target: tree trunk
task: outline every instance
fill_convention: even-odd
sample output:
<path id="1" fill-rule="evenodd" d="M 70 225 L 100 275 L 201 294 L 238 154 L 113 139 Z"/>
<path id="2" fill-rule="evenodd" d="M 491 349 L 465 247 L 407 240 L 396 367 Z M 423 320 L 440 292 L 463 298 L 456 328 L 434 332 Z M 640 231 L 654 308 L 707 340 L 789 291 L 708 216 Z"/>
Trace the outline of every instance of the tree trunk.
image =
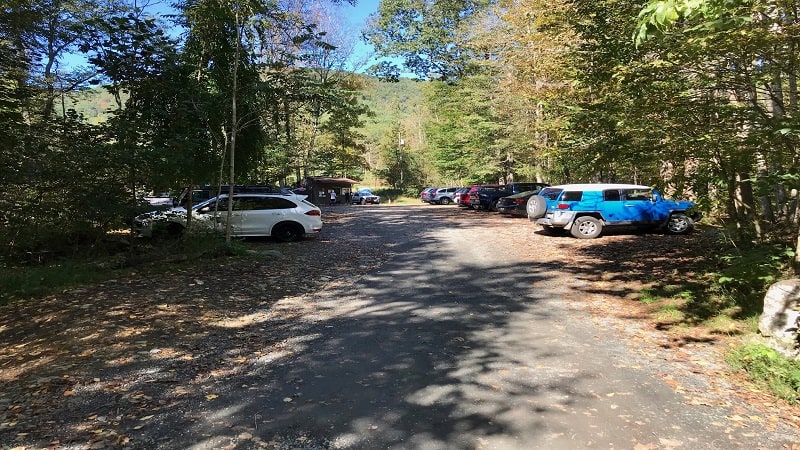
<path id="1" fill-rule="evenodd" d="M 233 65 L 231 97 L 231 113 L 229 163 L 229 192 L 227 208 L 226 228 L 225 239 L 227 245 L 230 245 L 232 234 L 232 223 L 233 199 L 235 180 L 235 161 L 236 141 L 238 122 L 237 112 L 238 66 L 240 61 L 241 39 L 241 26 L 239 23 L 239 14 L 237 11 L 236 16 L 236 24 L 237 28 L 236 37 L 236 44 Z"/>
<path id="2" fill-rule="evenodd" d="M 744 240 L 747 239 L 754 233 L 756 238 L 760 239 L 762 235 L 760 220 L 755 211 L 755 200 L 749 173 L 745 172 L 739 172 L 735 178 L 734 203 L 737 213 L 737 227 L 740 233 L 740 239 Z"/>

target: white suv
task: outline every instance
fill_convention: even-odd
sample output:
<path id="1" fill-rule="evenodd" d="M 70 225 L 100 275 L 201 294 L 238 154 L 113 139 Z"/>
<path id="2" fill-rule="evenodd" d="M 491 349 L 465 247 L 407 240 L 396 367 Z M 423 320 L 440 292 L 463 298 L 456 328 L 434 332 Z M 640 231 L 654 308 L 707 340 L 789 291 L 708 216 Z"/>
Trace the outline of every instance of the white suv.
<path id="1" fill-rule="evenodd" d="M 322 228 L 321 209 L 306 200 L 304 195 L 288 194 L 254 194 L 242 193 L 233 195 L 233 208 L 230 216 L 232 231 L 232 235 L 239 237 L 270 236 L 281 242 L 297 240 L 301 238 L 318 236 Z M 157 211 L 137 216 L 134 222 L 135 229 L 147 237 L 159 230 L 165 230 L 171 234 L 179 234 L 186 226 L 186 211 L 182 206 L 165 211 Z M 193 221 L 210 229 L 225 231 L 228 214 L 229 195 L 222 195 L 195 205 L 192 210 Z"/>

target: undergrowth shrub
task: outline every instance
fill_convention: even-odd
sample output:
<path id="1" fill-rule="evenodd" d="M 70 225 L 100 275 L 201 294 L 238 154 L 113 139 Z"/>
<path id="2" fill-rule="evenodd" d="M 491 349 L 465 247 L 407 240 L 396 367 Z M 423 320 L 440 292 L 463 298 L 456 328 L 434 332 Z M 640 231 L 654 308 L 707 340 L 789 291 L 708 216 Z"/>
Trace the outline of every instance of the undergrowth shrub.
<path id="1" fill-rule="evenodd" d="M 800 362 L 787 359 L 771 348 L 758 344 L 751 344 L 739 347 L 728 353 L 725 358 L 734 369 L 745 371 L 753 382 L 759 386 L 773 392 L 776 396 L 794 404 L 800 402 Z"/>
<path id="2" fill-rule="evenodd" d="M 742 317 L 748 317 L 755 314 L 759 314 L 763 305 L 763 298 L 769 286 L 776 281 L 789 277 L 790 263 L 794 256 L 794 251 L 785 245 L 781 244 L 755 246 L 747 248 L 731 248 L 718 258 L 717 265 L 717 271 L 710 274 L 716 281 L 711 287 L 715 295 L 725 298 L 728 303 L 737 305 L 740 309 Z"/>

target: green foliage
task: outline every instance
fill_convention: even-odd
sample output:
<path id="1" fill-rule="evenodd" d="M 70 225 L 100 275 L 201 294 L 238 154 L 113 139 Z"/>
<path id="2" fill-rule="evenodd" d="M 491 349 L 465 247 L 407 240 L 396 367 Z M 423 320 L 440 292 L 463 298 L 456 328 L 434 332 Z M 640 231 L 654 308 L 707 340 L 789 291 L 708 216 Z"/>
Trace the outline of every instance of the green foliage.
<path id="1" fill-rule="evenodd" d="M 772 349 L 762 345 L 744 345 L 733 350 L 726 355 L 727 362 L 736 370 L 742 370 L 746 372 L 752 381 L 761 387 L 770 390 L 778 397 L 796 405 L 800 399 L 800 362 L 787 359 Z"/>
<path id="2" fill-rule="evenodd" d="M 398 56 L 402 58 L 406 68 L 422 79 L 433 79 L 452 80 L 459 79 L 464 73 L 467 63 L 474 55 L 463 44 L 463 28 L 474 14 L 491 4 L 486 0 L 385 0 L 380 2 L 378 11 L 372 23 L 364 32 L 365 37 L 381 56 Z M 390 79 L 394 79 L 398 72 L 392 64 L 383 64 L 378 72 Z"/>
<path id="3" fill-rule="evenodd" d="M 356 131 L 366 110 L 360 100 L 358 78 L 311 65 L 312 57 L 324 60 L 335 48 L 322 40 L 314 25 L 270 2 L 260 0 L 230 3 L 208 0 L 180 4 L 179 20 L 188 32 L 178 37 L 142 10 L 94 0 L 31 3 L 13 0 L 0 20 L 0 163 L 0 178 L 7 194 L 1 199 L 3 232 L 0 242 L 5 250 L 0 259 L 6 262 L 24 262 L 31 255 L 63 256 L 100 242 L 108 231 L 126 227 L 141 205 L 141 196 L 150 191 L 178 191 L 182 186 L 219 182 L 230 176 L 234 182 L 278 182 L 320 160 L 312 153 L 319 151 L 330 173 L 363 167 L 364 137 Z M 65 51 L 81 50 L 94 68 L 55 73 Z M 104 83 L 105 94 L 93 89 L 72 96 L 72 91 L 89 83 Z M 274 38 L 274 47 L 294 50 L 269 53 L 261 44 Z M 315 129 L 308 141 L 301 140 L 308 128 Z"/>
<path id="4" fill-rule="evenodd" d="M 425 92 L 432 114 L 425 128 L 433 158 L 432 162 L 444 179 L 458 180 L 466 184 L 481 182 L 494 182 L 506 176 L 507 168 L 504 163 L 508 161 L 508 155 L 500 141 L 504 133 L 502 123 L 493 104 L 489 88 L 491 78 L 474 76 L 465 79 L 457 85 L 435 82 L 428 84 Z"/>
<path id="5" fill-rule="evenodd" d="M 729 252 L 718 257 L 719 270 L 716 274 L 717 283 L 721 290 L 728 293 L 744 302 L 759 304 L 761 298 L 769 285 L 785 277 L 789 269 L 788 265 L 795 255 L 794 250 L 784 245 L 775 244 L 750 247 L 744 249 L 734 248 Z"/>

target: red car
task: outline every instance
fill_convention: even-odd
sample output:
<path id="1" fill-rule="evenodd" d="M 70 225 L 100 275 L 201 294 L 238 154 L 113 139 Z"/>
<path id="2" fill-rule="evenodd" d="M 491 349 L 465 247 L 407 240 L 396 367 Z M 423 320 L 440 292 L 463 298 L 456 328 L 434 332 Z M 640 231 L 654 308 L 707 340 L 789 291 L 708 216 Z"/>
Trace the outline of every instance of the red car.
<path id="1" fill-rule="evenodd" d="M 459 188 L 456 192 L 453 200 L 456 205 L 460 206 L 468 206 L 468 193 L 470 188 Z"/>
<path id="2" fill-rule="evenodd" d="M 458 205 L 474 209 L 478 209 L 471 203 L 470 199 L 473 193 L 474 193 L 481 189 L 488 188 L 496 188 L 501 186 L 498 184 L 477 184 L 471 186 L 467 192 L 459 194 Z"/>

